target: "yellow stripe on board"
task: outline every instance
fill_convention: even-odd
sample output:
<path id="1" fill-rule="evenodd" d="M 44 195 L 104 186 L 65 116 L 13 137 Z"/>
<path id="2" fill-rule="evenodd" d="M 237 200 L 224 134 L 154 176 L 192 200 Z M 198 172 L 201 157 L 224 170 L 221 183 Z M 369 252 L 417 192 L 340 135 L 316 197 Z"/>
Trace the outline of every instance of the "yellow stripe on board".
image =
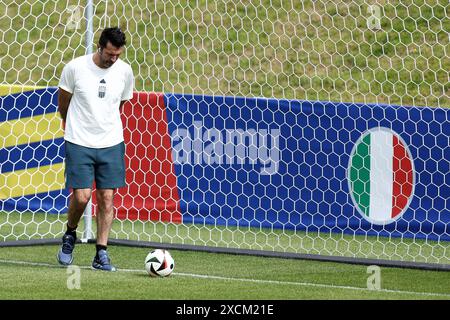
<path id="1" fill-rule="evenodd" d="M 47 140 L 64 137 L 64 133 L 62 129 L 60 113 L 49 113 L 41 115 L 17 119 L 15 120 L 0 122 L 0 148 L 3 148 Z"/>
<path id="2" fill-rule="evenodd" d="M 0 96 L 2 96 L 19 93 L 31 91 L 44 88 L 46 87 L 34 86 L 18 85 L 0 84 Z"/>
<path id="3" fill-rule="evenodd" d="M 64 169 L 64 162 L 56 164 L 34 168 L 21 170 L 0 174 L 0 200 L 30 195 L 34 195 L 40 193 L 64 189 L 65 188 Z"/>

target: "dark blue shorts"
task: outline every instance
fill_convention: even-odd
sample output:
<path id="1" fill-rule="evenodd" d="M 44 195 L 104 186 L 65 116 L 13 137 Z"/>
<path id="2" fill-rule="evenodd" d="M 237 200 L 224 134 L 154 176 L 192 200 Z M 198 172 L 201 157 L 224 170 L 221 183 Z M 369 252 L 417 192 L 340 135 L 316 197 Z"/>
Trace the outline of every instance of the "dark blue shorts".
<path id="1" fill-rule="evenodd" d="M 94 178 L 96 183 L 96 188 L 101 189 L 113 189 L 125 186 L 125 162 L 124 158 L 125 152 L 125 144 L 122 142 L 114 146 L 105 148 L 90 148 L 82 146 L 65 141 L 65 149 L 66 157 L 65 161 L 66 184 L 66 188 L 80 189 L 81 188 L 93 188 Z"/>

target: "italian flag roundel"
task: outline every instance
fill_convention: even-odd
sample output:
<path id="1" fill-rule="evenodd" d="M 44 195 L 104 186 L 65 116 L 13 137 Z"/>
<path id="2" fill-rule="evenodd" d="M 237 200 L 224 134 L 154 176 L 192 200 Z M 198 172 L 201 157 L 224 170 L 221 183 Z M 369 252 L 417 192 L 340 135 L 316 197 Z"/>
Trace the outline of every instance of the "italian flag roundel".
<path id="1" fill-rule="evenodd" d="M 414 181 L 413 162 L 410 153 L 402 139 L 395 133 L 385 128 L 374 128 L 363 134 L 354 146 L 349 163 L 348 178 L 351 195 L 356 207 L 365 219 L 373 223 L 382 225 L 390 223 L 399 218 L 408 207 L 413 194 Z"/>

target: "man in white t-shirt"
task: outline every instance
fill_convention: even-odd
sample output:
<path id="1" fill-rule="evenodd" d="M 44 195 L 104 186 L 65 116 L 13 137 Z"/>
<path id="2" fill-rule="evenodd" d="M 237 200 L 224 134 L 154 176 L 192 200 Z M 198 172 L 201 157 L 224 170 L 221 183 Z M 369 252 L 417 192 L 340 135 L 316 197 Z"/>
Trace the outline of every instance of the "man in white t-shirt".
<path id="1" fill-rule="evenodd" d="M 74 59 L 65 66 L 62 72 L 59 84 L 58 109 L 62 117 L 65 128 L 66 174 L 66 187 L 73 190 L 68 212 L 67 230 L 63 237 L 62 246 L 57 255 L 58 262 L 63 265 L 70 265 L 73 260 L 73 251 L 76 240 L 76 229 L 86 206 L 90 200 L 94 181 L 96 183 L 97 211 L 96 219 L 97 225 L 96 253 L 92 265 L 94 269 L 109 271 L 117 270 L 111 263 L 107 250 L 108 239 L 114 215 L 114 193 L 117 188 L 125 186 L 125 166 L 124 159 L 125 149 L 120 110 L 123 104 L 133 96 L 134 77 L 130 65 L 119 59 L 126 43 L 125 34 L 118 28 L 105 28 L 100 36 L 97 52 Z"/>

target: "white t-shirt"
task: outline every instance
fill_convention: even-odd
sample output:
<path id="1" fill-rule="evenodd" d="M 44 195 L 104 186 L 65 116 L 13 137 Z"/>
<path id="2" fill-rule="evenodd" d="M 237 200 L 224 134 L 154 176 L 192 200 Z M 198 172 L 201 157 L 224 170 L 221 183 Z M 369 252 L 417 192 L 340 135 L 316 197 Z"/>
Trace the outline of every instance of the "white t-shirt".
<path id="1" fill-rule="evenodd" d="M 103 148 L 112 146 L 124 141 L 119 106 L 122 101 L 131 99 L 133 95 L 134 77 L 130 65 L 119 59 L 110 68 L 100 68 L 93 62 L 93 53 L 75 59 L 68 63 L 63 69 L 59 83 L 59 87 L 68 92 L 73 94 L 68 109 L 65 130 L 65 140 L 82 146 L 94 148 Z"/>

